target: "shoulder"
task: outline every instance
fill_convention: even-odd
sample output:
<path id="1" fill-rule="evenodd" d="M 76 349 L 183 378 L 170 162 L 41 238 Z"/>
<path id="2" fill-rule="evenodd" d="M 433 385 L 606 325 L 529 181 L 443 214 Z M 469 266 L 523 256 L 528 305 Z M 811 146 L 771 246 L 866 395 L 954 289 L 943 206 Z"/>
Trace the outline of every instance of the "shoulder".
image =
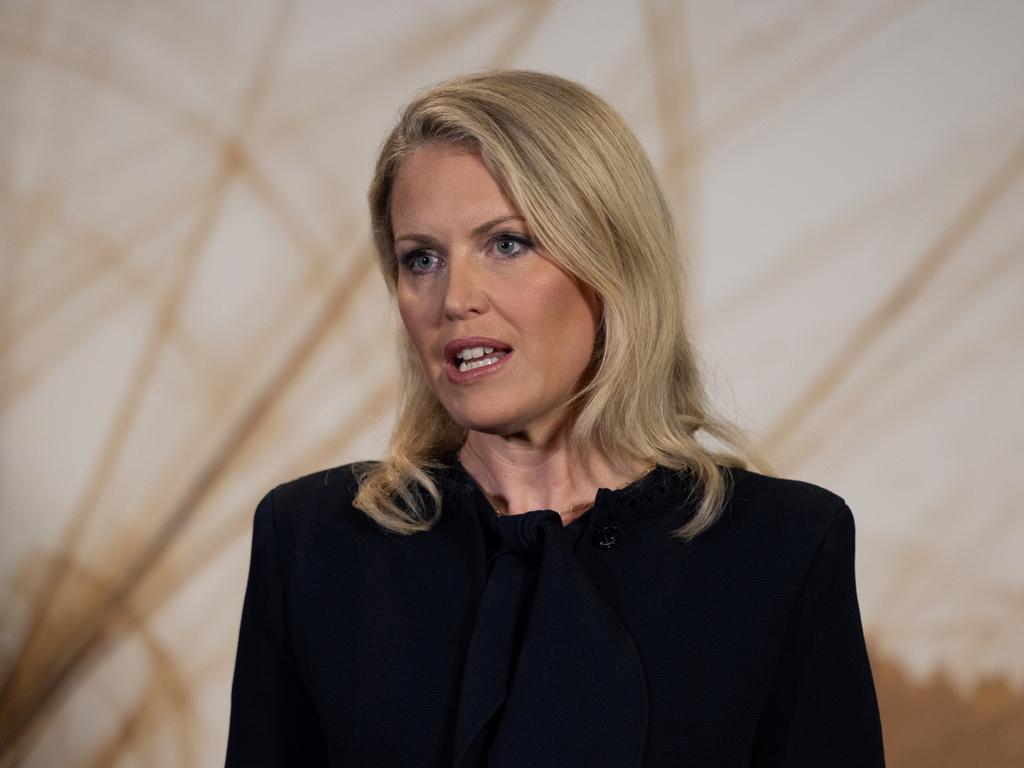
<path id="1" fill-rule="evenodd" d="M 279 538 L 289 539 L 314 537 L 340 525 L 357 529 L 372 526 L 371 522 L 360 510 L 353 508 L 352 503 L 358 491 L 361 474 L 372 466 L 375 462 L 354 462 L 314 472 L 277 485 L 265 494 L 256 511 L 256 527 L 272 527 Z"/>
<path id="2" fill-rule="evenodd" d="M 724 529 L 725 534 L 753 549 L 766 550 L 783 555 L 787 553 L 799 560 L 814 559 L 828 542 L 828 549 L 847 549 L 852 552 L 854 533 L 854 521 L 852 513 L 844 498 L 831 490 L 806 481 L 767 476 L 750 470 L 729 468 L 730 492 L 726 506 L 716 528 Z"/>
<path id="3" fill-rule="evenodd" d="M 843 497 L 828 489 L 812 483 L 800 480 L 768 476 L 748 469 L 728 468 L 726 472 L 730 483 L 730 492 L 727 508 L 736 516 L 743 517 L 754 515 L 781 523 L 788 521 L 795 523 L 828 524 L 849 509 Z"/>
<path id="4" fill-rule="evenodd" d="M 272 495 L 276 504 L 292 507 L 300 507 L 310 504 L 322 504 L 326 499 L 335 500 L 344 499 L 350 501 L 357 494 L 360 475 L 377 462 L 354 462 L 314 472 L 280 484 L 271 490 L 268 495 Z"/>
<path id="5" fill-rule="evenodd" d="M 737 504 L 756 504 L 763 509 L 803 510 L 812 512 L 839 508 L 845 505 L 845 500 L 833 491 L 812 483 L 800 480 L 768 476 L 748 469 L 726 468 L 732 484 L 731 501 Z"/>

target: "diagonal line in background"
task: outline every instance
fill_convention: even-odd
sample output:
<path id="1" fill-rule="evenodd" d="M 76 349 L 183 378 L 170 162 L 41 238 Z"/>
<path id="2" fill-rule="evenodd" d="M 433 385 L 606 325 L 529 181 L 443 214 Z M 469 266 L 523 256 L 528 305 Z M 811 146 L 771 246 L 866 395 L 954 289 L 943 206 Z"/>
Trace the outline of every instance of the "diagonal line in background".
<path id="1" fill-rule="evenodd" d="M 70 306 L 77 299 L 88 298 L 90 291 L 103 290 L 104 281 L 112 281 L 116 286 L 112 291 L 127 297 L 132 290 L 137 292 L 134 297 L 152 295 L 151 302 L 160 305 L 160 280 L 131 263 L 130 256 L 133 250 L 158 235 L 177 217 L 185 215 L 188 209 L 201 206 L 216 182 L 208 181 L 204 189 L 188 191 L 158 211 L 167 217 L 160 222 L 154 217 L 127 237 L 117 241 L 104 242 L 100 237 L 78 232 L 65 217 L 64 230 L 82 243 L 92 269 L 68 270 L 62 279 L 54 278 L 52 288 L 30 308 L 32 315 L 28 318 L 20 318 L 21 322 L 0 341 L 0 353 L 5 354 L 24 343 L 33 330 L 47 331 L 42 324 Z M 95 331 L 106 318 L 125 306 L 123 302 L 111 299 L 95 305 L 85 313 L 74 314 L 73 320 L 64 320 L 49 334 L 59 333 L 57 344 L 51 341 L 43 356 L 38 356 L 10 374 L 0 395 L 0 407 L 6 407 L 25 393 L 30 392 L 40 379 L 61 362 L 66 351 L 75 348 L 79 341 Z M 172 343 L 193 351 L 202 346 L 186 329 L 177 329 Z M 50 211 L 47 221 L 62 221 Z M 23 328 L 31 321 L 36 327 L 27 331 Z"/>
<path id="2" fill-rule="evenodd" d="M 830 72 L 839 64 L 862 50 L 878 36 L 888 30 L 890 26 L 930 0 L 902 0 L 896 3 L 881 3 L 879 8 L 824 45 L 794 63 L 780 76 L 750 99 L 713 121 L 697 135 L 688 137 L 677 145 L 676 152 L 668 157 L 667 164 L 687 166 L 690 156 L 697 156 L 702 152 L 707 156 L 723 149 L 748 128 L 761 120 Z"/>
<path id="3" fill-rule="evenodd" d="M 100 459 L 86 490 L 62 536 L 61 551 L 71 553 L 78 538 L 96 509 L 99 499 L 113 472 L 143 394 L 155 369 L 162 343 L 174 326 L 179 308 L 186 295 L 202 249 L 219 216 L 227 188 L 238 171 L 231 165 L 239 159 L 229 143 L 223 155 L 221 172 L 211 188 L 203 212 L 183 253 L 181 263 L 170 290 L 161 305 L 117 413 Z M 69 665 L 67 657 L 76 641 L 74 633 L 67 639 L 59 638 L 51 652 L 44 642 L 51 607 L 59 594 L 67 572 L 62 559 L 44 578 L 29 629 L 0 692 L 0 758 L 8 750 L 59 686 Z M 272 64 L 280 54 L 293 4 L 278 4 L 279 12 L 273 20 L 249 85 L 240 98 L 237 110 L 237 121 L 239 132 L 247 126 L 256 110 L 272 70 Z"/>
<path id="4" fill-rule="evenodd" d="M 140 356 L 131 375 L 128 387 L 115 414 L 108 436 L 84 494 L 63 531 L 58 551 L 70 553 L 96 510 L 100 497 L 115 468 L 131 425 L 159 358 L 162 341 L 168 334 L 191 275 L 198 261 L 198 255 L 220 212 L 221 201 L 229 177 L 223 176 L 211 188 L 201 221 L 195 228 L 170 290 L 161 304 L 147 341 L 142 344 Z M 48 666 L 36 656 L 50 656 L 50 650 L 43 642 L 52 605 L 58 596 L 67 577 L 66 560 L 61 560 L 42 580 L 37 599 L 33 601 L 35 610 L 25 639 L 0 692 L 0 711 L 5 715 L 0 730 L 0 756 L 6 750 L 11 723 L 15 730 L 20 719 L 12 710 L 21 710 L 18 702 L 24 689 L 30 690 L 38 684 L 39 674 L 38 666 Z M 62 654 L 59 647 L 52 650 L 52 656 L 58 657 Z M 56 639 L 58 646 L 63 642 Z"/>
<path id="5" fill-rule="evenodd" d="M 695 118 L 697 95 L 686 29 L 685 9 L 681 0 L 642 0 L 646 39 L 654 79 L 656 118 L 665 158 L 660 174 L 675 221 L 675 227 L 680 247 L 689 258 L 685 262 L 693 269 L 697 269 L 696 258 L 700 250 L 696 239 L 699 232 L 695 223 L 700 220 L 699 195 L 694 193 L 695 182 L 690 182 L 687 170 L 692 170 L 699 157 L 699 148 L 692 147 L 686 138 L 696 132 Z"/>
<path id="6" fill-rule="evenodd" d="M 978 165 L 976 157 L 963 156 L 951 169 L 948 159 L 945 165 L 934 165 L 924 173 L 897 181 L 893 185 L 873 194 L 869 199 L 859 205 L 846 208 L 837 216 L 808 231 L 767 268 L 763 269 L 714 303 L 706 312 L 705 317 L 710 324 L 725 324 L 735 319 L 743 321 L 743 312 L 791 287 L 794 275 L 808 271 L 824 260 L 836 258 L 833 244 L 837 242 L 852 242 L 858 237 L 877 229 L 881 225 L 894 223 L 901 215 L 902 205 L 909 200 L 919 200 L 952 177 L 960 179 L 967 170 L 974 171 Z M 958 152 L 959 146 L 944 146 L 933 156 L 949 158 Z M 1006 142 L 1006 136 L 1000 135 L 989 138 L 990 142 Z"/>
<path id="7" fill-rule="evenodd" d="M 239 139 L 226 136 L 196 108 L 174 105 L 182 99 L 170 99 L 167 92 L 154 90 L 152 82 L 142 82 L 137 79 L 132 68 L 123 68 L 119 71 L 99 65 L 97 60 L 84 58 L 79 52 L 53 48 L 37 34 L 29 37 L 0 27 L 0 44 L 20 54 L 24 57 L 56 68 L 63 73 L 107 89 L 125 98 L 150 114 L 159 116 L 170 127 L 206 148 L 213 149 L 222 159 L 226 151 L 237 151 L 231 142 Z M 65 32 L 70 34 L 80 30 L 65 18 L 60 21 L 66 27 Z M 104 179 L 101 168 L 93 167 L 92 173 Z M 97 46 L 101 50 L 107 50 L 109 46 Z"/>
<path id="8" fill-rule="evenodd" d="M 181 587 L 183 583 L 192 579 L 215 560 L 240 537 L 251 534 L 253 507 L 248 505 L 236 509 L 215 525 L 201 539 L 190 544 L 187 550 L 170 551 L 175 542 L 169 540 L 167 546 L 168 554 L 148 573 L 142 576 L 138 589 L 131 594 L 130 601 L 136 613 L 147 617 L 156 613 Z M 308 473 L 313 466 L 322 466 L 323 457 L 337 455 L 358 438 L 373 424 L 367 419 L 367 413 L 376 413 L 392 404 L 397 393 L 396 381 L 386 381 L 361 400 L 348 417 L 337 425 L 336 434 L 316 443 L 281 470 L 280 477 L 292 478 Z M 103 641 L 109 640 L 105 634 Z"/>
<path id="9" fill-rule="evenodd" d="M 144 613 L 129 608 L 119 618 L 124 627 L 124 631 L 130 631 L 143 649 L 151 665 L 146 687 L 150 693 L 142 695 L 144 713 L 152 710 L 152 704 L 167 704 L 178 717 L 163 725 L 174 729 L 178 737 L 174 743 L 187 752 L 192 753 L 190 735 L 181 720 L 186 715 L 190 696 L 188 684 L 171 652 L 150 628 L 146 626 Z M 89 593 L 99 594 L 109 590 L 108 577 L 77 562 L 69 562 L 67 566 L 80 588 Z M 30 756 L 32 746 L 27 739 L 22 739 L 6 757 L 2 765 L 9 766 L 21 765 Z M 101 755 L 119 741 L 126 728 L 129 735 L 135 735 L 132 723 L 139 723 L 139 718 L 133 715 L 126 724 L 113 734 L 106 750 L 101 748 L 99 757 L 87 765 L 113 765 L 102 761 Z M 193 765 L 194 761 L 185 761 L 178 765 Z M 103 701 L 102 690 L 96 698 Z"/>
<path id="10" fill-rule="evenodd" d="M 21 264 L 29 259 L 28 250 L 37 232 L 46 232 L 44 207 L 33 207 L 9 214 L 12 220 L 7 230 L 11 240 L 3 246 L 10 249 L 9 254 L 0 254 L 9 259 L 8 271 L 9 281 L 4 292 L 10 295 L 12 301 L 4 303 L 5 315 L 0 333 L 0 354 L 5 354 L 20 338 L 20 328 L 15 308 L 21 292 Z M 46 171 L 49 175 L 42 184 L 52 191 L 60 181 L 61 172 L 53 170 L 66 167 L 74 155 L 73 142 L 60 142 L 48 148 Z M 35 46 L 40 43 L 53 15 L 50 2 L 41 2 L 31 5 L 25 23 L 25 35 Z M 0 200 L 13 194 L 24 173 L 18 173 L 13 158 L 17 152 L 18 147 L 13 134 L 10 141 L 0 141 L 0 149 L 11 148 L 11 160 L 5 154 L 2 158 L 3 181 L 0 181 Z M 0 68 L 0 94 L 10 85 L 12 105 L 19 103 L 15 96 L 25 96 L 25 79 L 18 70 L 24 69 L 31 74 L 31 66 L 16 58 L 11 67 Z M 82 124 L 95 112 L 95 103 L 77 93 L 65 94 L 58 107 L 63 118 L 71 114 Z M 6 365 L 0 371 L 0 406 L 23 391 L 24 377 L 16 377 L 14 365 Z M 97 69 L 109 68 L 114 58 L 114 49 L 107 47 L 97 52 L 93 63 Z M 0 125 L 5 127 L 11 116 L 17 126 L 18 110 L 16 106 Z"/>
<path id="11" fill-rule="evenodd" d="M 68 642 L 58 668 L 34 691 L 24 708 L 4 718 L 9 724 L 3 740 L 4 746 L 20 737 L 35 718 L 101 645 L 104 631 L 119 614 L 131 594 L 192 517 L 202 501 L 220 478 L 239 449 L 255 431 L 280 396 L 302 371 L 323 338 L 347 308 L 363 275 L 351 273 L 339 279 L 309 331 L 250 403 L 232 429 L 227 431 L 213 457 L 193 479 L 158 530 L 132 559 L 121 578 L 95 609 L 89 612 Z M 375 267 L 371 258 L 361 260 L 360 272 L 371 273 Z"/>
<path id="12" fill-rule="evenodd" d="M 988 295 L 991 291 L 1024 267 L 1024 240 L 1019 240 L 995 255 L 991 260 L 958 286 L 959 292 L 931 312 L 932 318 L 916 332 L 901 339 L 880 358 L 873 361 L 872 369 L 855 389 L 830 404 L 830 409 L 841 414 L 863 414 L 883 384 L 883 375 L 889 383 L 909 367 L 922 364 L 921 350 L 968 317 Z M 858 447 L 879 434 L 879 429 L 898 424 L 900 419 L 922 409 L 940 395 L 945 393 L 954 382 L 974 373 L 995 354 L 1005 354 L 1000 347 L 983 346 L 973 349 L 966 343 L 959 348 L 941 350 L 947 365 L 940 370 L 914 374 L 916 379 L 941 381 L 944 386 L 915 391 L 880 408 L 868 418 L 861 416 L 851 425 L 842 429 L 842 441 L 835 441 L 836 431 L 833 425 L 812 425 L 789 451 L 803 460 L 828 443 L 833 464 L 841 466 L 853 460 Z"/>
<path id="13" fill-rule="evenodd" d="M 472 38 L 488 23 L 512 7 L 527 5 L 527 11 L 524 15 L 536 24 L 556 0 L 521 0 L 511 3 L 506 0 L 489 0 L 472 4 L 470 10 L 453 17 L 442 15 L 438 18 L 432 15 L 425 24 L 413 26 L 415 30 L 383 48 L 375 48 L 386 53 L 365 71 L 349 77 L 346 86 L 328 85 L 325 94 L 314 97 L 307 105 L 288 109 L 284 118 L 264 130 L 262 135 L 270 141 L 290 140 L 343 110 L 350 109 L 355 97 L 349 92 L 352 87 L 365 90 L 370 82 L 374 89 L 391 86 L 395 79 L 405 73 L 419 69 L 446 53 L 452 47 L 448 41 L 461 42 Z M 524 44 L 529 41 L 531 28 L 519 31 L 526 37 L 520 42 L 512 35 L 506 36 L 506 42 L 491 64 L 503 63 L 509 57 L 504 49 L 511 49 L 518 43 Z M 318 63 L 314 74 L 300 72 L 291 79 L 299 84 L 321 80 L 324 63 Z M 446 45 L 438 45 L 439 40 L 446 40 Z"/>
<path id="14" fill-rule="evenodd" d="M 811 414 L 821 407 L 848 374 L 921 296 L 934 279 L 939 270 L 955 256 L 964 242 L 982 223 L 989 212 L 1012 186 L 1024 168 L 1024 137 L 1013 148 L 1006 159 L 982 185 L 919 258 L 902 280 L 876 305 L 838 348 L 830 360 L 767 432 L 762 447 L 771 455 L 784 450 Z M 806 458 L 799 453 L 782 463 L 791 468 Z"/>
<path id="15" fill-rule="evenodd" d="M 159 116 L 183 135 L 217 146 L 224 138 L 220 131 L 197 110 L 179 103 L 180 99 L 170 97 L 170 92 L 155 91 L 152 82 L 140 82 L 135 79 L 136 74 L 143 71 L 149 73 L 150 69 L 137 62 L 138 67 L 113 71 L 98 67 L 95 60 L 84 56 L 78 51 L 54 46 L 40 36 L 30 37 L 6 29 L 0 23 L 0 45 L 27 59 L 53 67 L 72 77 L 93 83 L 120 95 L 151 115 Z M 81 31 L 72 26 L 63 30 L 69 39 L 76 39 Z M 54 26 L 54 20 L 47 20 L 48 26 Z M 92 50 L 104 47 L 96 44 Z"/>
<path id="16" fill-rule="evenodd" d="M 72 269 L 48 279 L 42 290 L 35 291 L 28 302 L 23 299 L 11 330 L 14 337 L 0 346 L 0 352 L 6 353 L 22 338 L 50 319 L 64 305 L 73 302 L 79 294 L 116 272 L 133 272 L 129 254 L 161 234 L 164 229 L 182 219 L 190 209 L 197 209 L 197 200 L 205 197 L 213 183 L 213 179 L 205 179 L 202 183 L 188 186 L 117 235 L 109 235 L 76 218 L 72 212 L 58 207 L 54 196 L 44 195 L 28 200 L 0 196 L 0 204 L 33 220 L 45 220 L 45 227 L 55 228 L 63 235 L 69 250 L 73 248 L 78 255 L 79 262 Z M 153 293 L 152 280 L 145 276 L 132 274 L 133 286 Z M 64 256 L 66 252 L 60 249 L 57 255 Z"/>
<path id="17" fill-rule="evenodd" d="M 136 274 L 129 257 L 133 250 L 158 234 L 188 209 L 196 206 L 196 190 L 189 188 L 183 190 L 134 227 L 128 236 L 112 242 L 105 241 L 102 234 L 76 229 L 74 240 L 92 242 L 89 252 L 91 269 L 72 273 L 72 278 L 60 281 L 40 300 L 35 303 L 17 327 L 0 339 L 0 352 L 19 343 L 26 333 L 24 326 L 39 324 L 104 278 L 116 273 L 132 279 L 124 281 L 126 287 L 142 287 L 151 292 L 149 278 Z M 233 145 L 224 152 L 230 156 L 225 162 L 238 173 L 231 181 L 248 181 L 250 186 L 265 203 L 267 212 L 281 224 L 283 230 L 297 246 L 299 252 L 310 257 L 317 269 L 310 282 L 320 282 L 330 270 L 328 264 L 333 255 L 328 248 L 320 244 L 276 184 L 259 168 L 254 157 L 239 145 Z M 97 308 L 98 315 L 92 323 L 75 322 L 65 329 L 66 345 L 48 350 L 48 357 L 29 371 L 9 381 L 0 395 L 0 406 L 31 388 L 37 379 L 62 359 L 63 352 L 77 339 L 90 332 L 102 317 L 114 312 L 119 305 L 115 302 L 107 302 Z M 54 211 L 41 204 L 48 214 L 47 221 L 54 221 Z M 67 225 L 83 226 L 71 221 L 70 215 L 64 214 Z M 198 349 L 201 345 L 192 340 L 191 348 Z M 186 332 L 176 328 L 176 338 Z M 177 338 L 177 342 L 190 340 Z"/>

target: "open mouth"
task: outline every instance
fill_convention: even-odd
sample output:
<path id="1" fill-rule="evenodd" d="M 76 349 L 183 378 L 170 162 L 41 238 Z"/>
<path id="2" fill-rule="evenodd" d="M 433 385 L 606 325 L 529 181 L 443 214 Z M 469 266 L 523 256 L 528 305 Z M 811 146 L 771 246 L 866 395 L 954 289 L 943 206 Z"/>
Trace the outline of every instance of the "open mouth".
<path id="1" fill-rule="evenodd" d="M 458 383 L 467 382 L 498 368 L 513 353 L 511 347 L 495 339 L 486 337 L 465 337 L 449 342 L 445 348 L 445 352 L 448 374 L 452 381 Z"/>
<path id="2" fill-rule="evenodd" d="M 488 346 L 475 346 L 477 347 L 466 348 L 460 351 L 452 362 L 460 372 L 464 373 L 491 365 L 497 362 L 508 354 L 510 350 L 504 350 Z"/>

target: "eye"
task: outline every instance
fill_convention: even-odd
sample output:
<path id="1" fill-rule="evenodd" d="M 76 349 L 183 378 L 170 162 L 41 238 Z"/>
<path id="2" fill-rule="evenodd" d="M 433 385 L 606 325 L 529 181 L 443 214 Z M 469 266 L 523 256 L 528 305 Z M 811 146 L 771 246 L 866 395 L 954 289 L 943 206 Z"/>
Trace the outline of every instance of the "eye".
<path id="1" fill-rule="evenodd" d="M 439 257 L 427 251 L 421 250 L 415 250 L 400 256 L 400 261 L 403 266 L 412 273 L 418 275 L 426 274 L 435 271 L 440 261 Z"/>
<path id="2" fill-rule="evenodd" d="M 509 258 L 518 256 L 523 252 L 534 246 L 532 241 L 524 236 L 511 233 L 498 233 L 491 240 L 494 250 L 499 256 Z"/>

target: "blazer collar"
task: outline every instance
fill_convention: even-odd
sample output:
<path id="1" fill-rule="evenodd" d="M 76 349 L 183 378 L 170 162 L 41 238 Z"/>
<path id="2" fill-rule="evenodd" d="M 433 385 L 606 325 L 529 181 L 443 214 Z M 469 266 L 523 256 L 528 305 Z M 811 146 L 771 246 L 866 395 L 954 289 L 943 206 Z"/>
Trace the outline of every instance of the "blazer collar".
<path id="1" fill-rule="evenodd" d="M 650 472 L 624 488 L 618 489 L 599 488 L 591 512 L 592 524 L 597 525 L 613 524 L 627 526 L 635 523 L 647 516 L 661 511 L 688 505 L 693 499 L 694 484 L 688 471 L 675 470 L 658 465 Z M 479 486 L 457 459 L 457 454 L 453 452 L 445 457 L 438 478 L 442 485 L 445 498 L 453 497 L 459 501 L 454 506 L 462 511 L 475 511 L 481 507 L 491 509 L 490 503 Z"/>

